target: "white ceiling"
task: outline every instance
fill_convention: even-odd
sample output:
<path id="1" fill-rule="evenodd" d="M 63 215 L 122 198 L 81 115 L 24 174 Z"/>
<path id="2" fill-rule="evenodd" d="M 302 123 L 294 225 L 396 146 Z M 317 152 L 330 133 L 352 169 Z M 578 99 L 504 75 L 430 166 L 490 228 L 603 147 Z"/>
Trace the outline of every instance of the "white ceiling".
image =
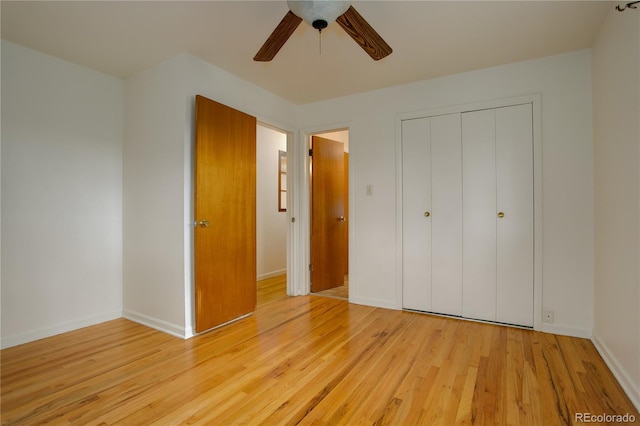
<path id="1" fill-rule="evenodd" d="M 301 104 L 446 75 L 591 47 L 604 18 L 618 3 L 611 2 L 539 1 L 355 1 L 351 3 L 395 50 L 389 57 L 375 63 L 335 22 L 322 32 L 322 51 L 320 55 L 318 33 L 303 22 L 271 63 L 256 63 L 251 59 L 288 10 L 285 0 L 271 1 L 4 1 L 0 2 L 2 38 L 112 75 L 124 78 L 184 52 L 188 52 L 297 104 Z"/>

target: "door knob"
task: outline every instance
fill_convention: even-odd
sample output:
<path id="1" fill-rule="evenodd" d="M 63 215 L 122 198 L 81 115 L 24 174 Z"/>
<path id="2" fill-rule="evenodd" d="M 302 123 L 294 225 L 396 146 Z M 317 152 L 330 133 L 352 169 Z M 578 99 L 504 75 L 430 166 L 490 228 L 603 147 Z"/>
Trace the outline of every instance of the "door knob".
<path id="1" fill-rule="evenodd" d="M 200 228 L 205 228 L 209 227 L 209 221 L 207 220 L 200 220 L 202 221 L 198 221 L 198 226 L 202 227 Z"/>
<path id="2" fill-rule="evenodd" d="M 345 218 L 344 216 L 340 216 L 339 218 L 338 216 L 338 221 L 343 222 L 345 222 Z"/>
<path id="3" fill-rule="evenodd" d="M 430 217 L 430 212 L 426 211 L 424 214 L 424 217 Z"/>
<path id="4" fill-rule="evenodd" d="M 500 218 L 503 218 L 505 214 L 503 213 L 505 212 L 499 212 L 497 216 Z"/>

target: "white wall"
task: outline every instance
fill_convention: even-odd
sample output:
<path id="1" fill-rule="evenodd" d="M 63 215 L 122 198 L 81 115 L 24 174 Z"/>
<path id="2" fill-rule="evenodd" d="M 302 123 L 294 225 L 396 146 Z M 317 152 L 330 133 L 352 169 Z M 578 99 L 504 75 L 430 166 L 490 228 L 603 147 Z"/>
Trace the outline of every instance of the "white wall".
<path id="1" fill-rule="evenodd" d="M 590 50 L 584 50 L 566 54 L 429 80 L 307 105 L 299 107 L 299 126 L 303 129 L 334 128 L 333 123 L 348 123 L 350 136 L 351 202 L 350 210 L 351 228 L 350 301 L 384 307 L 402 306 L 396 290 L 396 188 L 396 130 L 397 116 L 402 113 L 535 93 L 540 93 L 542 98 L 543 236 L 543 307 L 555 310 L 555 325 L 544 325 L 544 330 L 580 336 L 590 336 L 592 323 L 593 287 L 593 147 L 592 142 Z M 373 196 L 366 196 L 365 188 L 370 184 L 374 186 Z"/>
<path id="2" fill-rule="evenodd" d="M 278 165 L 279 151 L 286 151 L 286 134 L 263 126 L 257 125 L 257 242 L 257 279 L 264 279 L 285 273 L 287 262 L 286 253 L 287 229 L 287 213 L 278 211 Z"/>
<path id="3" fill-rule="evenodd" d="M 593 50 L 593 105 L 595 181 L 595 283 L 593 339 L 602 355 L 639 410 L 640 407 L 640 126 L 640 15 L 630 10 L 623 13 L 612 10 L 602 27 Z"/>
<path id="4" fill-rule="evenodd" d="M 184 198 L 185 138 L 184 71 L 182 61 L 178 57 L 128 78 L 125 83 L 125 109 L 123 241 L 124 261 L 123 270 L 124 316 L 179 336 L 185 336 L 185 294 L 184 290 L 185 270 L 190 267 L 184 256 L 184 235 L 187 229 L 184 214 Z"/>
<path id="5" fill-rule="evenodd" d="M 193 227 L 193 141 L 194 97 L 199 94 L 257 117 L 261 121 L 289 131 L 295 121 L 295 110 L 292 104 L 191 55 L 184 54 L 126 79 L 125 123 L 124 180 L 124 312 L 126 317 L 179 336 L 187 337 L 193 334 L 193 279 L 192 269 Z"/>
<path id="6" fill-rule="evenodd" d="M 8 42 L 2 41 L 1 79 L 2 103 L 2 289 L 2 347 L 7 347 L 121 316 L 122 310 L 122 185 L 123 81 Z"/>

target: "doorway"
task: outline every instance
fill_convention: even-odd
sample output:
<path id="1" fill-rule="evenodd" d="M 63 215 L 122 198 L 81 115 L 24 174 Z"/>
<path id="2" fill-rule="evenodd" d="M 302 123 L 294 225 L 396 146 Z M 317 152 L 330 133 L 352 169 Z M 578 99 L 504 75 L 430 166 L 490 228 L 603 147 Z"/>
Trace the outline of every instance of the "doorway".
<path id="1" fill-rule="evenodd" d="M 287 134 L 280 130 L 259 122 L 257 128 L 256 158 L 257 156 L 256 172 L 257 224 L 256 222 L 257 272 L 258 306 L 277 297 L 286 297 L 286 282 L 288 226 L 287 215 Z"/>
<path id="2" fill-rule="evenodd" d="M 283 291 L 286 295 L 289 230 L 287 226 L 286 191 L 286 156 L 282 157 L 292 139 L 292 135 L 258 123 L 255 117 L 198 95 L 195 104 L 194 199 L 194 332 L 200 333 L 236 320 L 255 311 L 257 303 L 257 282 L 259 278 L 278 276 L 282 278 Z M 263 164 L 271 164 L 264 173 L 271 174 L 274 185 L 263 198 L 276 200 L 264 207 L 264 201 L 258 206 L 258 186 L 264 179 L 262 175 L 257 175 Z M 280 226 L 276 229 L 272 215 L 266 214 L 272 203 Z M 258 238 L 257 227 L 275 232 L 265 238 Z M 267 249 L 256 247 L 259 242 L 267 245 Z M 279 256 L 268 256 L 278 251 Z"/>
<path id="3" fill-rule="evenodd" d="M 310 198 L 311 224 L 310 239 L 311 263 L 310 270 L 311 292 L 318 295 L 348 300 L 349 282 L 348 278 L 349 252 L 348 230 L 349 224 L 349 193 L 348 189 L 349 163 L 349 132 L 346 129 L 314 134 L 310 142 Z"/>

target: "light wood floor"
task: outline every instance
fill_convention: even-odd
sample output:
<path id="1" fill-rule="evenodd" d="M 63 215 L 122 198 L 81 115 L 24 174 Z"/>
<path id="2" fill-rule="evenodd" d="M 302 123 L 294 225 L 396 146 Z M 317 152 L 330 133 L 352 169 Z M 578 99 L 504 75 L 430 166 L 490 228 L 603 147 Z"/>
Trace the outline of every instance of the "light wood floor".
<path id="1" fill-rule="evenodd" d="M 344 283 L 343 285 L 318 292 L 312 294 L 320 296 L 332 297 L 345 300 L 348 300 L 349 296 L 348 276 L 345 276 Z"/>
<path id="2" fill-rule="evenodd" d="M 121 424 L 125 425 L 232 424 L 367 424 L 428 425 L 477 424 L 550 425 L 573 424 L 575 413 L 612 414 L 637 413 L 589 341 L 505 327 L 356 305 L 330 297 L 285 297 L 283 279 L 272 279 L 260 284 L 257 313 L 223 328 L 185 341 L 123 319 L 119 319 L 1 351 L 1 411 L 3 424 Z"/>

